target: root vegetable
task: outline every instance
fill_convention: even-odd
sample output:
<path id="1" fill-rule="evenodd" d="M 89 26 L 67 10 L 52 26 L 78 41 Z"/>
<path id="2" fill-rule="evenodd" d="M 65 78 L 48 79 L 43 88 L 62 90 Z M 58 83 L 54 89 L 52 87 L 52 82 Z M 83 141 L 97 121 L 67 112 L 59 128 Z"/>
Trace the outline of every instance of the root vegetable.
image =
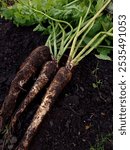
<path id="1" fill-rule="evenodd" d="M 2 106 L 0 113 L 0 128 L 2 129 L 4 126 L 9 120 L 14 110 L 17 99 L 20 92 L 22 88 L 26 83 L 32 75 L 33 74 L 37 71 L 38 68 L 42 66 L 45 62 L 51 59 L 49 48 L 46 46 L 39 46 L 39 47 L 33 50 L 32 52 L 21 66 L 14 79 L 11 84 L 11 86 L 9 92 L 9 93 L 5 99 Z"/>
<path id="2" fill-rule="evenodd" d="M 32 139 L 41 123 L 43 119 L 47 113 L 50 109 L 52 105 L 55 101 L 56 99 L 63 89 L 71 79 L 72 73 L 70 70 L 65 67 L 61 67 L 55 76 L 48 89 L 47 90 L 47 91 L 43 99 L 42 100 L 41 104 L 35 114 L 33 119 L 26 132 L 23 138 L 17 148 L 17 150 L 24 150 L 28 149 L 28 147 Z"/>
<path id="3" fill-rule="evenodd" d="M 27 130 L 24 135 L 20 143 L 17 148 L 17 150 L 24 150 L 28 149 L 30 143 L 32 139 L 36 133 L 43 119 L 47 113 L 50 109 L 52 105 L 55 101 L 56 99 L 63 89 L 71 79 L 72 73 L 72 68 L 73 70 L 76 65 L 87 55 L 96 47 L 104 40 L 107 35 L 107 34 L 111 33 L 112 29 L 111 29 L 106 33 L 103 32 L 104 35 L 96 42 L 95 42 L 98 37 L 103 33 L 101 31 L 99 34 L 95 35 L 95 37 L 91 40 L 90 41 L 87 46 L 84 47 L 86 48 L 83 48 L 76 59 L 74 58 L 69 56 L 68 60 L 65 67 L 60 68 L 60 69 L 55 76 L 48 89 L 43 99 L 42 100 L 41 104 L 35 114 L 31 123 L 27 129 Z M 94 44 L 91 48 L 90 45 L 94 43 Z M 75 39 L 78 37 L 74 36 L 77 37 L 73 39 Z M 72 47 L 74 48 L 76 46 Z M 72 49 L 73 52 L 74 49 Z M 74 59 L 69 59 L 72 58 Z M 75 61 L 73 60 L 75 59 Z M 72 44 L 73 46 L 73 43 Z"/>
<path id="4" fill-rule="evenodd" d="M 95 30 L 94 24 L 96 24 L 96 20 L 100 17 L 103 11 L 111 1 L 112 0 L 107 0 L 103 2 L 102 7 L 98 10 L 96 10 L 96 14 L 93 15 L 94 14 L 88 13 L 91 12 L 91 4 L 92 6 L 91 0 L 89 0 L 89 4 L 88 9 L 85 14 L 80 16 L 79 22 L 78 26 L 73 29 L 73 27 L 67 22 L 63 20 L 58 20 L 49 16 L 45 13 L 32 7 L 27 5 L 26 7 L 30 9 L 30 8 L 34 11 L 43 15 L 47 18 L 48 18 L 50 25 L 49 31 L 50 35 L 46 43 L 50 48 L 50 51 L 53 56 L 57 61 L 57 63 L 59 63 L 61 58 L 65 52 L 69 47 L 70 45 L 70 50 L 67 62 L 65 67 L 60 68 L 50 85 L 46 92 L 46 93 L 42 100 L 41 104 L 37 110 L 33 118 L 31 123 L 28 128 L 19 144 L 16 149 L 19 150 L 24 150 L 28 149 L 30 143 L 34 135 L 36 134 L 37 130 L 41 123 L 43 119 L 60 93 L 70 80 L 72 75 L 72 70 L 76 66 L 77 66 L 80 61 L 101 44 L 102 41 L 108 36 L 112 36 L 112 28 L 107 31 L 100 31 L 98 34 L 97 31 L 94 31 L 96 35 L 90 39 L 87 43 L 88 44 L 84 46 L 84 41 L 86 41 L 86 37 L 90 30 Z M 31 74 L 30 71 L 30 67 L 27 67 L 26 63 L 29 65 L 27 59 L 25 64 L 22 65 L 21 70 L 23 70 L 22 76 L 23 77 L 19 76 L 25 80 L 22 80 L 16 78 L 16 82 L 13 81 L 14 83 L 11 90 L 9 94 L 10 94 L 7 101 L 9 105 L 6 105 L 6 108 L 9 109 L 11 108 L 12 110 L 10 114 L 10 110 L 6 111 L 6 116 L 8 111 L 10 117 L 12 113 L 13 112 L 16 101 L 16 97 L 17 98 L 20 91 L 19 88 L 18 83 L 23 86 L 26 80 L 27 83 L 27 79 L 28 80 L 33 72 L 35 72 L 37 65 L 33 65 L 31 69 Z M 40 80 L 36 82 L 36 84 L 32 89 L 31 94 L 28 95 L 18 111 L 12 121 L 12 124 L 14 124 L 19 116 L 30 102 L 38 91 L 38 86 L 41 87 L 42 83 L 38 82 L 42 79 L 38 79 Z M 65 30 L 65 26 L 63 25 L 62 27 L 61 23 L 64 23 L 71 27 L 71 30 Z M 72 2 L 68 5 L 73 4 Z M 37 87 L 36 91 L 35 87 Z M 93 16 L 90 18 L 91 15 Z M 32 61 L 33 63 L 33 58 Z M 14 103 L 13 101 L 14 98 Z M 10 104 L 9 108 L 8 107 Z"/>
<path id="5" fill-rule="evenodd" d="M 11 118 L 11 122 L 12 132 L 14 129 L 14 125 L 15 127 L 16 122 L 21 114 L 31 102 L 42 88 L 45 86 L 50 79 L 55 73 L 57 69 L 57 65 L 56 61 L 49 61 L 44 65 L 43 66 L 39 76 L 38 77 L 36 81 L 28 94 L 20 106 L 12 119 Z"/>

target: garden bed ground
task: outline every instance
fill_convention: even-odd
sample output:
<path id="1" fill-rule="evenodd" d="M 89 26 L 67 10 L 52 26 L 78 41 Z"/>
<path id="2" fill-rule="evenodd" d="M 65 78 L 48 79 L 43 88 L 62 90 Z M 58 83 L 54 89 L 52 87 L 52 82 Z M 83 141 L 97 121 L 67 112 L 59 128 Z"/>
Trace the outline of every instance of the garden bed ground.
<path id="1" fill-rule="evenodd" d="M 95 54 L 90 54 L 78 65 L 71 81 L 65 89 L 57 100 L 50 112 L 46 117 L 43 122 L 37 134 L 31 143 L 30 150 L 88 150 L 93 147 L 95 147 L 95 150 L 101 150 L 104 146 L 104 150 L 112 150 L 112 112 L 113 108 L 112 97 L 112 79 L 113 81 L 112 74 L 113 76 L 112 69 L 113 67 L 112 62 L 99 60 L 93 55 Z M 22 27 L 18 28 L 11 23 L 0 19 L 0 105 L 3 101 L 8 92 L 11 81 L 14 77 L 20 65 L 23 61 L 34 48 L 38 46 L 43 44 L 43 41 L 45 41 L 45 37 L 39 33 L 32 32 L 32 27 Z M 42 91 L 30 106 L 30 107 L 26 112 L 21 119 L 16 131 L 16 136 L 20 139 L 29 123 L 31 118 L 39 104 L 39 98 L 45 93 Z M 26 91 L 23 92 L 25 95 Z M 35 77 L 32 79 L 35 80 Z"/>

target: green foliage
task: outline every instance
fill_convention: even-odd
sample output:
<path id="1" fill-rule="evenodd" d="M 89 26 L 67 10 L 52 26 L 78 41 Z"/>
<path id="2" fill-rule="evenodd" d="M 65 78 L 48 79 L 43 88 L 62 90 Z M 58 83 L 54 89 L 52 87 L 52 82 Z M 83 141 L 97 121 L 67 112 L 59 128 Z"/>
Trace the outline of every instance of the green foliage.
<path id="1" fill-rule="evenodd" d="M 16 3 L 12 6 L 4 6 L 1 10 L 1 15 L 6 19 L 13 20 L 13 21 L 17 26 L 21 25 L 22 26 L 27 26 L 40 23 L 42 22 L 42 23 L 46 22 L 47 18 L 41 14 L 40 14 L 37 12 L 35 12 L 27 6 L 31 6 L 30 7 L 43 12 L 55 19 L 64 20 L 70 22 L 75 26 L 77 25 L 79 20 L 81 16 L 84 16 L 88 8 L 88 6 L 89 0 L 81 0 L 83 1 L 75 0 L 64 0 L 66 1 L 60 0 L 19 0 L 15 2 Z M 87 21 L 96 11 L 97 11 L 101 8 L 104 3 L 104 0 L 98 0 L 97 3 L 97 4 L 91 0 L 92 5 L 89 14 L 86 18 Z"/>
<path id="2" fill-rule="evenodd" d="M 104 31 L 106 31 L 111 27 L 113 26 L 113 22 L 112 18 L 110 14 L 104 14 L 106 15 L 102 15 L 100 18 L 100 22 L 102 25 Z"/>
<path id="3" fill-rule="evenodd" d="M 104 147 L 107 142 L 112 144 L 112 134 L 110 133 L 106 135 L 102 135 L 101 138 L 97 137 L 96 144 L 95 145 L 90 147 L 90 150 L 105 150 L 105 148 Z"/>
<path id="4" fill-rule="evenodd" d="M 100 10 L 102 7 L 104 3 L 104 0 L 97 0 L 97 3 L 95 7 L 96 11 Z"/>
<path id="5" fill-rule="evenodd" d="M 96 57 L 103 60 L 107 60 L 111 61 L 112 60 L 110 56 L 108 55 L 111 53 L 112 49 L 112 47 L 97 47 L 97 52 L 100 54 L 95 54 Z"/>
<path id="6" fill-rule="evenodd" d="M 79 20 L 83 20 L 82 21 L 81 29 L 87 22 L 91 21 L 91 18 L 103 7 L 106 2 L 105 0 L 96 0 L 98 1 L 92 0 L 40 0 L 17 0 L 14 5 L 8 5 L 5 3 L 3 3 L 1 8 L 0 9 L 1 17 L 3 17 L 8 20 L 12 20 L 15 25 L 20 26 L 28 26 L 33 25 L 35 26 L 33 31 L 37 31 L 44 32 L 44 34 L 52 35 L 51 36 L 49 40 L 51 39 L 50 43 L 48 43 L 50 47 L 54 42 L 58 48 L 63 48 L 67 42 L 69 43 L 70 38 L 75 34 L 74 32 L 70 32 L 70 28 L 66 30 L 66 25 L 68 25 L 76 31 L 79 23 Z M 95 35 L 102 31 L 107 32 L 111 27 L 112 29 L 112 16 L 108 13 L 106 13 L 102 12 L 95 20 L 94 18 L 94 23 L 91 28 L 89 32 L 84 37 L 82 36 L 86 33 L 81 34 L 77 41 L 78 44 L 78 40 L 83 37 L 83 40 L 81 40 L 81 46 L 84 47 L 92 40 Z M 111 60 L 109 56 L 108 56 L 110 52 L 109 50 L 105 48 L 106 49 L 97 48 L 99 55 L 96 55 L 97 58 L 107 60 Z M 105 39 L 105 45 L 110 46 L 112 45 L 112 39 L 108 38 L 110 39 Z M 97 43 L 101 40 L 101 36 L 97 37 L 94 44 L 94 42 L 89 46 L 91 47 L 95 47 L 95 43 Z M 59 38 L 58 39 L 54 39 L 53 34 L 54 31 L 61 36 L 56 36 L 55 38 Z M 56 22 L 58 27 L 54 27 L 53 31 L 52 22 L 56 25 Z M 62 41 L 61 46 L 60 46 L 55 42 L 60 41 Z M 58 24 L 62 22 L 62 27 Z M 68 35 L 69 38 L 65 40 L 66 39 Z M 74 52 L 73 56 L 76 53 Z M 87 33 L 87 29 L 86 27 L 86 31 Z M 69 32 L 66 34 L 64 33 Z M 48 26 L 45 25 L 48 24 Z M 82 24 L 85 23 L 84 25 Z"/>
<path id="7" fill-rule="evenodd" d="M 88 42 L 92 39 L 92 37 L 102 30 L 102 25 L 100 21 L 99 22 L 99 18 L 94 24 L 93 26 L 87 35 L 84 39 L 84 41 L 83 41 L 85 45 L 89 43 Z"/>

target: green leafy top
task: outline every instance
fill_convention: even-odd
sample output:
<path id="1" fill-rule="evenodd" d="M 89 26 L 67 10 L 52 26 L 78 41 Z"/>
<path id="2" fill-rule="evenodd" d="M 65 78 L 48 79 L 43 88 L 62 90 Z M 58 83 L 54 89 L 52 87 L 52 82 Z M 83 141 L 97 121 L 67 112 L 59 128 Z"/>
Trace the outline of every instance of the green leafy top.
<path id="1" fill-rule="evenodd" d="M 108 32 L 112 28 L 112 17 L 113 16 L 108 13 L 101 11 L 101 13 L 98 13 L 104 6 L 104 10 L 105 9 L 104 5 L 106 5 L 107 1 L 103 0 L 67 0 L 64 1 L 62 0 L 17 0 L 14 5 L 8 7 L 5 3 L 2 8 L 1 6 L 0 13 L 1 11 L 1 16 L 5 18 L 5 19 L 12 20 L 14 24 L 22 26 L 26 26 L 35 25 L 34 31 L 40 31 L 50 35 L 48 39 L 47 44 L 49 44 L 50 50 L 52 45 L 53 45 L 54 52 L 52 52 L 55 57 L 59 60 L 68 46 L 69 46 L 69 44 L 73 43 L 71 48 L 72 50 L 70 51 L 73 51 L 76 44 L 76 40 L 78 44 L 77 37 L 80 42 L 77 46 L 77 47 L 82 46 L 80 47 L 85 47 L 84 52 L 86 48 L 90 48 L 87 45 L 89 44 L 90 47 L 95 47 L 96 44 L 92 44 L 90 44 L 92 40 L 94 36 L 96 41 L 94 42 L 98 43 L 98 41 L 102 41 L 102 37 L 100 37 Z M 112 40 L 110 39 L 105 39 L 105 45 L 109 45 L 108 46 L 112 45 Z M 72 53 L 73 58 L 77 52 L 77 48 L 74 53 Z M 79 61 L 82 57 L 83 53 L 78 57 Z M 103 52 L 103 55 L 109 53 L 107 52 Z M 60 50 L 58 55 L 58 53 L 57 49 L 62 49 Z M 98 14 L 94 19 L 93 17 L 97 14 L 97 12 Z M 78 33 L 76 38 L 73 38 L 77 35 L 75 34 Z M 103 37 L 103 39 L 107 36 L 105 35 Z M 96 38 L 95 35 L 99 35 Z M 76 57 L 75 61 L 78 58 Z M 48 24 L 48 26 L 45 25 Z M 101 34 L 98 33 L 101 32 Z"/>
<path id="2" fill-rule="evenodd" d="M 79 20 L 81 16 L 84 16 L 88 8 L 88 6 L 89 0 L 47 0 L 17 0 L 13 6 L 5 7 L 1 9 L 1 14 L 7 19 L 13 20 L 13 21 L 17 26 L 21 25 L 22 26 L 27 25 L 27 26 L 35 24 L 42 23 L 46 22 L 47 18 L 41 14 L 37 13 L 30 9 L 28 9 L 27 5 L 29 5 L 33 8 L 37 10 L 41 11 L 45 13 L 53 18 L 60 20 L 64 20 L 70 22 L 75 26 L 77 25 Z M 87 15 L 86 20 L 89 18 L 101 8 L 104 2 L 104 0 L 98 0 L 96 4 L 94 0 L 91 0 L 92 6 L 88 16 Z"/>

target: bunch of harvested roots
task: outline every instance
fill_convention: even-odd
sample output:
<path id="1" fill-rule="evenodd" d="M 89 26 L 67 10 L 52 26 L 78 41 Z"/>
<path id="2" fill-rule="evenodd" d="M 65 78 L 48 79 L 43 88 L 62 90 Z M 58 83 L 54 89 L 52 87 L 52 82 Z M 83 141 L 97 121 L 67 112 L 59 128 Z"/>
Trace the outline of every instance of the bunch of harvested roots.
<path id="1" fill-rule="evenodd" d="M 22 150 L 27 149 L 32 138 L 36 132 L 39 126 L 47 112 L 49 111 L 51 106 L 55 100 L 62 90 L 70 80 L 72 75 L 71 70 L 70 70 L 65 67 L 61 67 L 56 74 L 57 67 L 57 64 L 55 60 L 51 60 L 49 48 L 46 46 L 40 46 L 32 51 L 32 52 L 29 56 L 24 62 L 21 66 L 14 79 L 11 84 L 10 88 L 9 93 L 5 99 L 1 109 L 0 118 L 1 130 L 3 129 L 6 124 L 10 122 L 10 126 L 12 133 L 15 129 L 15 126 L 17 121 L 22 113 L 24 112 L 27 107 L 39 92 L 47 83 L 54 74 L 56 73 L 55 77 L 54 78 L 47 90 L 45 95 L 42 100 L 41 104 L 38 109 L 35 115 L 22 140 L 19 145 L 16 149 Z M 35 74 L 37 70 L 40 67 L 42 67 L 41 71 L 38 77 L 33 86 L 25 98 L 22 102 L 17 110 L 15 110 L 16 106 L 16 103 L 19 95 L 22 90 L 23 86 L 26 84 L 33 74 Z"/>
<path id="2" fill-rule="evenodd" d="M 103 11 L 112 0 L 107 0 L 104 4 L 100 10 L 98 10 L 96 14 L 86 21 L 85 19 L 89 12 L 91 5 L 91 1 L 89 4 L 88 10 L 85 15 L 86 16 L 81 16 L 77 27 L 73 29 L 70 23 L 65 21 L 57 20 L 46 15 L 50 19 L 49 22 L 52 28 L 52 32 L 49 36 L 45 46 L 41 46 L 32 51 L 32 52 L 21 66 L 14 79 L 11 84 L 10 88 L 9 93 L 5 99 L 1 109 L 0 116 L 0 127 L 2 131 L 8 123 L 11 130 L 9 130 L 13 133 L 16 123 L 19 118 L 24 111 L 37 95 L 45 86 L 49 81 L 53 78 L 42 99 L 41 103 L 33 117 L 33 118 L 24 135 L 21 141 L 17 145 L 16 150 L 27 150 L 31 141 L 42 121 L 45 116 L 50 109 L 52 105 L 63 89 L 71 79 L 73 70 L 83 58 L 99 46 L 102 41 L 108 36 L 112 36 L 112 32 L 113 28 L 110 28 L 106 31 L 102 31 L 98 32 L 95 36 L 90 39 L 86 45 L 82 45 L 85 38 L 94 25 L 96 19 L 100 17 Z M 28 81 L 34 73 L 35 75 L 40 67 L 41 69 L 40 73 L 34 84 L 25 98 L 21 103 L 17 109 L 16 104 L 19 95 L 23 87 Z M 70 50 L 67 61 L 65 66 L 59 68 L 59 63 L 66 50 Z M 34 8 L 30 8 L 30 4 L 28 7 L 33 11 L 37 11 L 41 14 L 45 15 L 45 13 L 38 11 Z"/>

